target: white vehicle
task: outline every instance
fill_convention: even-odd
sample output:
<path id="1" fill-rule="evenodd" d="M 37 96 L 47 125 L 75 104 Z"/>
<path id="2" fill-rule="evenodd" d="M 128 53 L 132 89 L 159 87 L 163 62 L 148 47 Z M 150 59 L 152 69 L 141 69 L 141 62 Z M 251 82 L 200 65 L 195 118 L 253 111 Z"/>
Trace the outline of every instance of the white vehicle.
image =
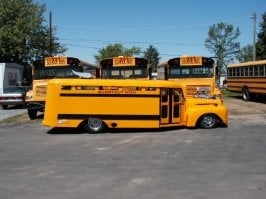
<path id="1" fill-rule="evenodd" d="M 21 84 L 23 76 L 23 66 L 15 63 L 0 63 L 0 106 L 1 104 L 3 109 L 7 109 L 9 105 L 23 105 L 24 103 L 25 93 L 28 89 L 28 87 L 26 87 L 18 86 Z"/>

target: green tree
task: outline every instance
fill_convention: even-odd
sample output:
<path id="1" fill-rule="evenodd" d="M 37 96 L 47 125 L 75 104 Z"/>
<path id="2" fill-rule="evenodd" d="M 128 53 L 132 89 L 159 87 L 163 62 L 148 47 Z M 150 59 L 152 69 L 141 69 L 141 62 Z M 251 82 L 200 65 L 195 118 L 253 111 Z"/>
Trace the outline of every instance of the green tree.
<path id="1" fill-rule="evenodd" d="M 156 69 L 160 59 L 158 50 L 152 45 L 151 45 L 142 53 L 144 54 L 143 57 L 148 60 L 148 62 L 151 66 L 153 71 L 156 71 Z"/>
<path id="2" fill-rule="evenodd" d="M 96 63 L 99 63 L 101 60 L 110 58 L 118 56 L 133 56 L 138 55 L 141 53 L 141 49 L 138 47 L 133 46 L 132 48 L 126 48 L 121 44 L 115 43 L 117 44 L 110 44 L 103 48 L 98 51 L 98 55 L 95 55 Z"/>
<path id="3" fill-rule="evenodd" d="M 253 59 L 253 45 L 249 45 L 248 43 L 248 45 L 243 47 L 240 51 L 237 57 L 237 59 L 241 62 L 245 62 L 254 60 Z"/>
<path id="4" fill-rule="evenodd" d="M 258 34 L 258 40 L 256 44 L 256 56 L 257 60 L 259 60 L 266 59 L 266 11 L 262 16 L 263 21 L 260 24 L 261 29 L 259 33 Z"/>
<path id="5" fill-rule="evenodd" d="M 50 33 L 48 25 L 44 25 L 45 20 L 43 16 L 45 9 L 45 5 L 41 5 L 37 3 L 33 3 L 32 0 L 0 0 L 0 60 L 7 62 L 14 62 L 22 64 L 28 64 L 38 57 L 42 57 L 50 55 Z M 65 52 L 66 48 L 59 44 L 58 40 L 55 36 L 55 28 L 54 28 L 51 40 L 52 45 L 51 50 L 52 55 Z"/>
<path id="6" fill-rule="evenodd" d="M 224 23 L 218 23 L 218 24 L 210 26 L 209 29 L 208 33 L 208 37 L 205 41 L 205 45 L 207 49 L 217 57 L 218 63 L 217 62 L 218 68 L 218 76 L 219 78 L 222 71 L 222 70 L 226 70 L 226 65 L 231 61 L 236 58 L 236 57 L 240 50 L 240 44 L 237 40 L 239 35 L 240 35 L 240 31 L 239 28 L 234 29 L 233 25 L 229 25 Z"/>

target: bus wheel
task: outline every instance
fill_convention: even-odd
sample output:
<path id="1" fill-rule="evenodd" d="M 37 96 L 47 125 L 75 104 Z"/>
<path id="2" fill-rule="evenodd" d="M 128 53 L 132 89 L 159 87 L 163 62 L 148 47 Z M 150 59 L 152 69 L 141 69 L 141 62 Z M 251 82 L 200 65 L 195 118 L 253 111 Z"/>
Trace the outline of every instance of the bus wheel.
<path id="1" fill-rule="evenodd" d="M 103 131 L 105 129 L 105 125 L 103 121 L 101 119 L 97 118 L 90 118 L 84 123 L 84 127 L 85 131 L 89 132 L 90 133 L 97 133 Z"/>
<path id="2" fill-rule="evenodd" d="M 211 114 L 206 114 L 202 116 L 201 116 L 199 120 L 198 124 L 201 128 L 208 129 L 216 127 L 218 120 L 217 122 L 217 117 L 215 115 Z"/>
<path id="3" fill-rule="evenodd" d="M 37 110 L 28 110 L 28 115 L 31 120 L 33 120 L 37 118 Z"/>
<path id="4" fill-rule="evenodd" d="M 242 96 L 245 101 L 251 100 L 250 99 L 250 95 L 249 91 L 247 87 L 245 87 L 242 92 Z"/>

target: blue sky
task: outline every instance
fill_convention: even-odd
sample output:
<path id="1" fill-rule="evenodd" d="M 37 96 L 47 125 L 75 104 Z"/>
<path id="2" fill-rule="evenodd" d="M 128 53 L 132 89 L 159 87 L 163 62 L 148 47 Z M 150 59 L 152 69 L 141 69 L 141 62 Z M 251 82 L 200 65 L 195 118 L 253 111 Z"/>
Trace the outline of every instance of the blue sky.
<path id="1" fill-rule="evenodd" d="M 143 51 L 147 49 L 151 43 L 160 52 L 161 62 L 180 55 L 196 55 L 213 56 L 204 45 L 205 40 L 208 35 L 209 26 L 222 22 L 227 23 L 239 28 L 241 32 L 239 40 L 242 47 L 253 43 L 253 21 L 250 17 L 254 11 L 257 16 L 257 32 L 260 32 L 260 24 L 262 20 L 262 15 L 266 10 L 266 0 L 66 0 L 35 0 L 35 2 L 46 5 L 47 11 L 44 16 L 47 20 L 47 25 L 49 18 L 49 12 L 52 11 L 52 24 L 57 27 L 56 35 L 60 40 L 60 44 L 65 44 L 68 50 L 65 54 L 68 56 L 74 56 L 90 62 L 95 62 L 94 55 L 98 54 L 99 50 L 105 47 L 109 44 L 120 43 L 126 48 L 130 48 L 134 46 L 140 47 Z"/>

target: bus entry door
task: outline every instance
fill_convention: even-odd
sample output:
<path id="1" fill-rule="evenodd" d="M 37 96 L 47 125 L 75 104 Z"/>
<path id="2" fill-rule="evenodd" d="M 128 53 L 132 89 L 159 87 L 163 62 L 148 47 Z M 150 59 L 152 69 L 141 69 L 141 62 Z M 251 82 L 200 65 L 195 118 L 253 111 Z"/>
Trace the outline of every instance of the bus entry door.
<path id="1" fill-rule="evenodd" d="M 177 89 L 172 89 L 168 88 L 168 89 L 163 88 L 162 90 L 161 88 L 161 103 L 160 101 L 161 106 L 161 110 L 160 117 L 161 117 L 160 122 L 162 124 L 171 124 L 180 123 L 180 107 L 181 91 Z"/>

